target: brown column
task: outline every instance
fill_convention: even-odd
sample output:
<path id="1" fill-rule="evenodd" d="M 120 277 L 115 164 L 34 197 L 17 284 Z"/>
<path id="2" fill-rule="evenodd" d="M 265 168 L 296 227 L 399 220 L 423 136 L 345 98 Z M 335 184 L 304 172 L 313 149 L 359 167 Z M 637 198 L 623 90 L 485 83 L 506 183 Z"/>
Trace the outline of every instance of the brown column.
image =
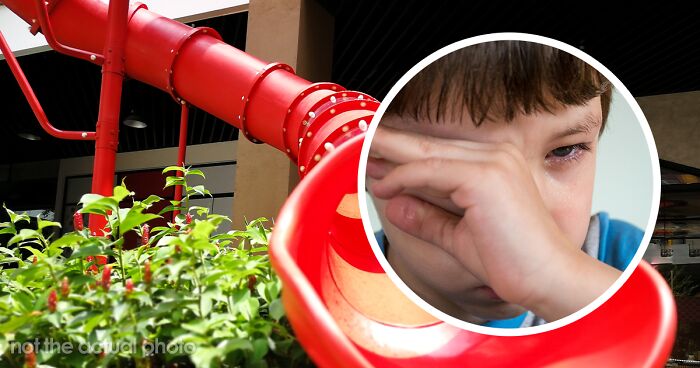
<path id="1" fill-rule="evenodd" d="M 693 167 L 700 168 L 700 117 L 700 91 L 642 97 L 637 99 L 648 121 L 653 134 L 660 158 Z"/>
<path id="2" fill-rule="evenodd" d="M 298 75 L 311 81 L 328 81 L 331 75 L 334 20 L 315 0 L 251 0 L 249 5 L 246 47 L 247 52 L 263 60 L 284 62 L 293 67 Z M 296 166 L 291 163 L 285 154 L 265 145 L 250 144 L 241 133 L 237 148 L 237 166 L 234 192 L 233 229 L 242 229 L 244 225 L 244 218 L 250 221 L 259 217 L 275 218 L 284 202 L 299 180 Z"/>

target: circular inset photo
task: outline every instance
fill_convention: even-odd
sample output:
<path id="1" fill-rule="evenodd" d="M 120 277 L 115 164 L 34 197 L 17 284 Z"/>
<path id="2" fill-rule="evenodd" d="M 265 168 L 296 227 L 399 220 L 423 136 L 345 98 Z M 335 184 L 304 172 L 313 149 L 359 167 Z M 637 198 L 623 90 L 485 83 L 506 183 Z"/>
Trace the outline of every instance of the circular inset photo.
<path id="1" fill-rule="evenodd" d="M 439 319 L 469 330 L 496 335 L 523 335 L 546 331 L 571 323 L 595 309 L 619 289 L 639 263 L 652 234 L 659 205 L 660 183 L 658 156 L 648 123 L 630 92 L 608 69 L 580 50 L 555 40 L 532 35 L 507 33 L 481 36 L 457 42 L 427 57 L 400 79 L 383 101 L 368 130 L 362 152 L 358 182 L 363 223 L 375 255 L 394 283 L 414 302 Z"/>

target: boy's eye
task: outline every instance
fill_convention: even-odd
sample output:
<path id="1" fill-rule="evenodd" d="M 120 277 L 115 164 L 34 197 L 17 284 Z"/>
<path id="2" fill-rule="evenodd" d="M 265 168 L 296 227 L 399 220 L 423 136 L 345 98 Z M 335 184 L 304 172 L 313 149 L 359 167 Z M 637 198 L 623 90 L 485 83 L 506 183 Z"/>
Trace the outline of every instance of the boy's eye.
<path id="1" fill-rule="evenodd" d="M 585 153 L 590 150 L 590 146 L 584 142 L 579 144 L 559 147 L 551 151 L 546 155 L 546 159 L 551 163 L 562 163 L 566 162 L 570 160 L 576 160 L 580 158 Z"/>
<path id="2" fill-rule="evenodd" d="M 551 151 L 551 154 L 556 157 L 565 157 L 567 156 L 576 149 L 576 146 L 563 146 L 565 147 L 560 147 L 555 149 Z"/>

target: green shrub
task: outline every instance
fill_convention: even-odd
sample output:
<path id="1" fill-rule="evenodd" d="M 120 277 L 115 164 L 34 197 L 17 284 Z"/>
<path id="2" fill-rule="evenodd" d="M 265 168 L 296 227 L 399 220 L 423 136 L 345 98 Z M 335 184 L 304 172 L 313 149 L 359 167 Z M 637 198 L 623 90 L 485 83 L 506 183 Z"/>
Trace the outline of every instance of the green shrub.
<path id="1" fill-rule="evenodd" d="M 201 171 L 178 167 L 168 167 L 163 172 L 182 171 L 183 177 L 169 176 L 165 186 L 184 185 L 183 203 L 172 201 L 162 214 L 176 209 L 184 211 L 165 227 L 145 228 L 146 222 L 160 216 L 146 211 L 163 198 L 153 195 L 139 202 L 123 183 L 115 188 L 111 198 L 88 193 L 82 197 L 80 213 L 104 215 L 108 220 L 108 232 L 103 236 L 93 236 L 88 229 L 81 226 L 82 214 L 75 221 L 77 229 L 57 238 L 45 235 L 45 229 L 61 226 L 55 222 L 38 219 L 38 229 L 17 229 L 19 223 L 30 221 L 28 216 L 7 210 L 11 221 L 0 224 L 0 233 L 12 237 L 0 250 L 0 366 L 111 367 L 154 367 L 167 366 L 226 367 L 305 366 L 310 364 L 291 332 L 279 298 L 281 282 L 271 268 L 267 252 L 270 229 L 264 226 L 266 220 L 262 218 L 249 222 L 244 230 L 215 234 L 219 225 L 230 220 L 225 216 L 208 213 L 208 208 L 188 207 L 190 197 L 210 194 L 203 186 L 187 186 L 187 177 L 194 175 L 204 176 Z M 129 250 L 123 249 L 125 232 L 136 231 L 144 244 Z"/>

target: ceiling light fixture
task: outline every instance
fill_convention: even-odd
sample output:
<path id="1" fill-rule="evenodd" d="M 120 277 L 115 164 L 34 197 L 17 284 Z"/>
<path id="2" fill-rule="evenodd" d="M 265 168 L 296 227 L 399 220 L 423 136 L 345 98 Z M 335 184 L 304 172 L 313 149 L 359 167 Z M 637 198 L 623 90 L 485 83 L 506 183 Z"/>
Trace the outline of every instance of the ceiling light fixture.
<path id="1" fill-rule="evenodd" d="M 122 123 L 127 126 L 132 128 L 141 129 L 146 128 L 147 124 L 140 119 L 142 118 L 137 115 L 133 114 L 132 110 L 132 114 L 128 115 L 123 121 Z"/>
<path id="2" fill-rule="evenodd" d="M 26 133 L 19 133 L 17 134 L 18 136 L 27 140 L 33 141 L 37 141 L 41 140 L 41 137 L 37 135 L 30 133 Z"/>

